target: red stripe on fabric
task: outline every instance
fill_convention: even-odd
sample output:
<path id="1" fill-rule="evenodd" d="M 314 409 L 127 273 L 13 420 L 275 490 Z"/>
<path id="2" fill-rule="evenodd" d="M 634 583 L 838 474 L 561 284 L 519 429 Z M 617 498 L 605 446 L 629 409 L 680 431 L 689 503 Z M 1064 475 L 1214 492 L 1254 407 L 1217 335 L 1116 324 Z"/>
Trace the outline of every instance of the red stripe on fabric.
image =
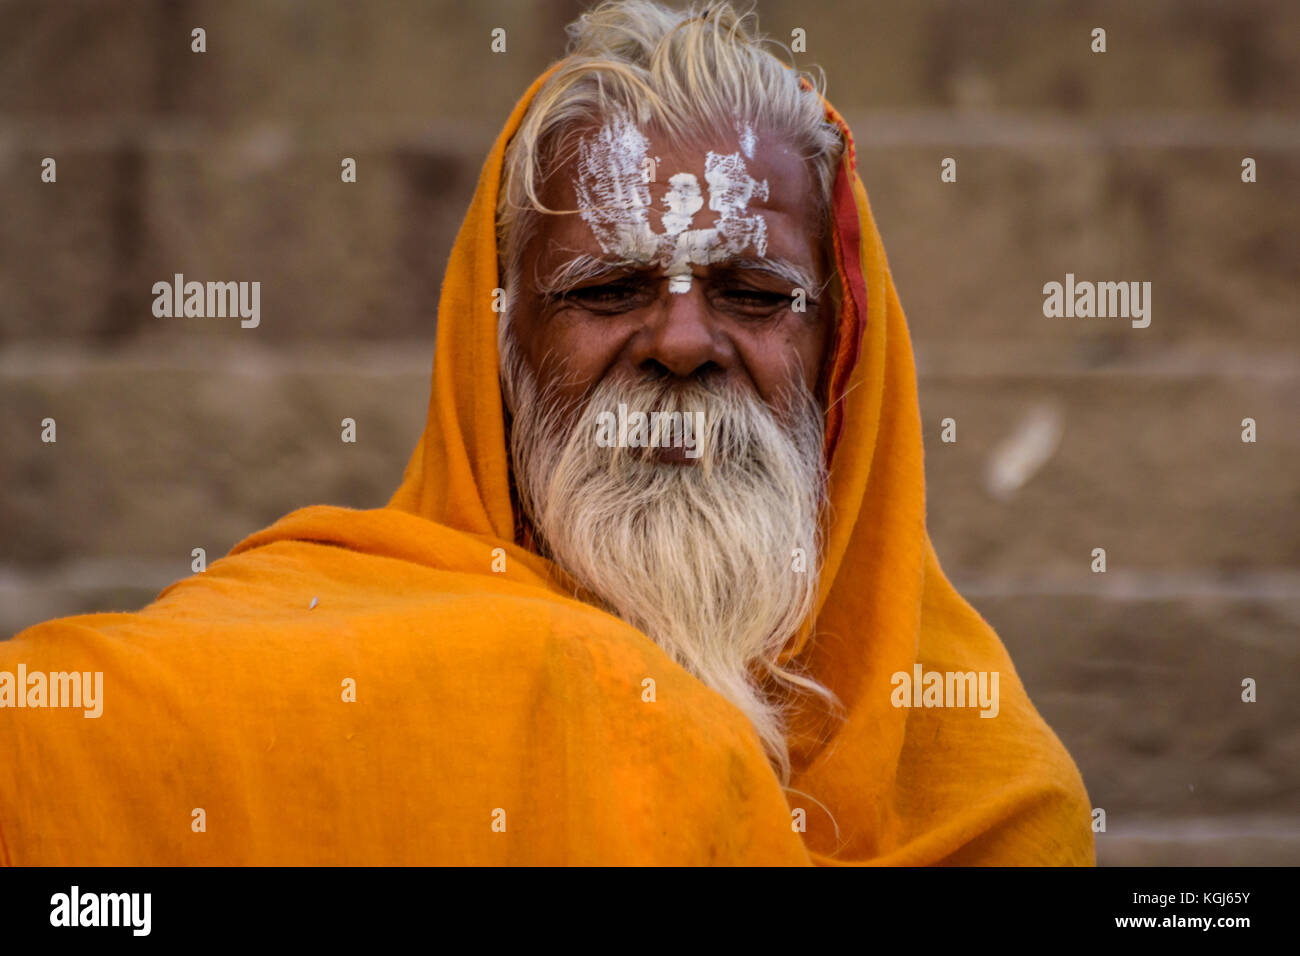
<path id="1" fill-rule="evenodd" d="M 837 264 L 842 281 L 843 301 L 834 343 L 834 356 L 829 380 L 825 456 L 829 467 L 843 427 L 844 411 L 843 400 L 850 376 L 859 358 L 867 314 L 867 290 L 861 267 L 861 226 L 851 184 L 852 170 L 852 144 L 849 138 L 846 159 L 841 163 L 834 182 L 831 214 Z"/>

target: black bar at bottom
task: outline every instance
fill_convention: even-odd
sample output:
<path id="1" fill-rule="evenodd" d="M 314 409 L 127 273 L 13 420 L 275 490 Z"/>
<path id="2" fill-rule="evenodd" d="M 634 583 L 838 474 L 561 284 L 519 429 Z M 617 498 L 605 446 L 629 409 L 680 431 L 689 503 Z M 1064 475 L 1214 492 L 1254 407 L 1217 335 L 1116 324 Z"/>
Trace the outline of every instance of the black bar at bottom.
<path id="1" fill-rule="evenodd" d="M 769 944 L 790 933 L 808 947 L 827 933 L 847 933 L 868 946 L 874 937 L 921 941 L 1067 940 L 1208 941 L 1221 946 L 1283 931 L 1293 895 L 1294 869 L 1188 868 L 913 870 L 846 869 L 798 874 L 765 869 L 706 874 L 683 870 L 499 870 L 286 868 L 68 869 L 0 869 L 0 925 L 7 952 L 18 941 L 57 942 L 61 936 L 80 945 L 277 940 L 336 947 L 350 938 L 371 943 L 390 937 L 436 943 L 452 931 L 466 942 L 500 942 L 503 934 L 520 933 L 537 945 L 603 939 L 619 948 L 638 939 L 666 944 L 760 934 Z"/>

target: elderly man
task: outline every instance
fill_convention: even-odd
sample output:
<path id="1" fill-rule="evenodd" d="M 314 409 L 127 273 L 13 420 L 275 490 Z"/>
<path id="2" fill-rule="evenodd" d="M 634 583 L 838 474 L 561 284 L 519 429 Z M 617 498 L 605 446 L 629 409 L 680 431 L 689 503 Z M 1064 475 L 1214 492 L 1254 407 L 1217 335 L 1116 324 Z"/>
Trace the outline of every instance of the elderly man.
<path id="1" fill-rule="evenodd" d="M 0 647 L 0 721 L 0 852 L 9 864 L 238 863 L 1091 864 L 1090 806 L 1074 763 L 1031 705 L 997 636 L 948 583 L 926 536 L 919 410 L 908 334 L 843 123 L 810 83 L 763 49 L 748 23 L 725 5 L 683 13 L 635 0 L 596 8 L 573 25 L 571 51 L 527 90 L 490 153 L 448 266 L 439 309 L 435 367 L 426 430 L 388 507 L 366 511 L 317 506 L 292 513 L 137 613 L 87 615 L 39 624 Z M 96 691 L 98 716 L 65 705 L 72 672 Z"/>

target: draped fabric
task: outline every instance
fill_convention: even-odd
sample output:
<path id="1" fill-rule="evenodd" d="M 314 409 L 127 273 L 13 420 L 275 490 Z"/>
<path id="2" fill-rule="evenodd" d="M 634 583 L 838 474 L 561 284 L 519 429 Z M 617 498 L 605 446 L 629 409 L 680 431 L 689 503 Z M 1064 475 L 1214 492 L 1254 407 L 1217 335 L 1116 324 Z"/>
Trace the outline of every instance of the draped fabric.
<path id="1" fill-rule="evenodd" d="M 842 302 L 829 361 L 829 521 L 816 611 L 783 653 L 837 693 L 842 714 L 805 701 L 795 710 L 790 737 L 794 776 L 783 789 L 745 717 L 629 625 L 570 596 L 554 566 L 516 541 L 498 371 L 493 290 L 500 285 L 494 220 L 504 149 L 546 73 L 523 95 L 488 156 L 443 279 L 428 422 L 389 505 L 364 511 L 325 506 L 304 507 L 245 540 L 204 572 L 174 583 L 140 612 L 84 615 L 45 622 L 0 645 L 0 671 L 103 673 L 102 715 L 90 718 L 77 708 L 0 707 L 0 861 L 12 864 L 986 864 L 1093 864 L 1090 805 L 1075 764 L 1032 705 L 998 636 L 947 581 L 926 532 L 922 443 L 915 372 L 907 325 L 861 180 L 848 128 L 828 104 L 850 143 L 833 187 L 832 223 Z M 998 674 L 998 708 L 900 706 L 894 674 L 915 675 L 919 672 Z"/>

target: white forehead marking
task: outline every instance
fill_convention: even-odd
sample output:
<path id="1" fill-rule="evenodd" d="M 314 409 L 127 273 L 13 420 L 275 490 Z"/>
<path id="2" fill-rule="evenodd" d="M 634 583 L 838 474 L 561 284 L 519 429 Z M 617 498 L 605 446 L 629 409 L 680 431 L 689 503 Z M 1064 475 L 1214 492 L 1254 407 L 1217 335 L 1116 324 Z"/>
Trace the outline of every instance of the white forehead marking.
<path id="1" fill-rule="evenodd" d="M 649 228 L 650 191 L 643 174 L 643 165 L 648 149 L 648 140 L 626 117 L 618 116 L 604 126 L 592 137 L 583 139 L 579 148 L 578 176 L 575 187 L 582 218 L 590 225 L 602 249 L 607 253 L 617 249 L 628 258 L 640 261 L 653 261 L 658 241 Z"/>
<path id="2" fill-rule="evenodd" d="M 691 223 L 695 214 L 703 207 L 704 203 L 697 178 L 693 174 L 679 173 L 670 177 L 669 182 L 670 187 L 664 198 L 668 211 L 663 214 L 662 221 L 666 235 L 675 236 L 684 231 Z"/>
<path id="3" fill-rule="evenodd" d="M 718 214 L 711 228 L 689 229 L 704 203 L 698 179 L 691 173 L 677 173 L 669 178 L 669 188 L 663 199 L 668 209 L 661 216 L 664 233 L 654 233 L 649 223 L 650 193 L 644 174 L 649 142 L 626 116 L 618 115 L 579 145 L 578 176 L 574 183 L 581 216 L 589 224 L 602 250 L 630 260 L 662 266 L 669 279 L 669 292 L 684 293 L 690 290 L 693 264 L 706 264 L 733 256 L 752 244 L 760 256 L 766 253 L 766 221 L 761 215 L 746 215 L 751 198 L 769 198 L 769 182 L 752 179 L 739 152 L 724 155 L 707 152 L 705 168 L 710 210 Z M 757 139 L 747 123 L 738 131 L 743 152 L 751 158 Z"/>
<path id="4" fill-rule="evenodd" d="M 742 150 L 747 158 L 753 158 L 754 150 L 757 140 L 753 129 L 750 124 L 746 123 L 739 128 L 739 137 Z"/>

